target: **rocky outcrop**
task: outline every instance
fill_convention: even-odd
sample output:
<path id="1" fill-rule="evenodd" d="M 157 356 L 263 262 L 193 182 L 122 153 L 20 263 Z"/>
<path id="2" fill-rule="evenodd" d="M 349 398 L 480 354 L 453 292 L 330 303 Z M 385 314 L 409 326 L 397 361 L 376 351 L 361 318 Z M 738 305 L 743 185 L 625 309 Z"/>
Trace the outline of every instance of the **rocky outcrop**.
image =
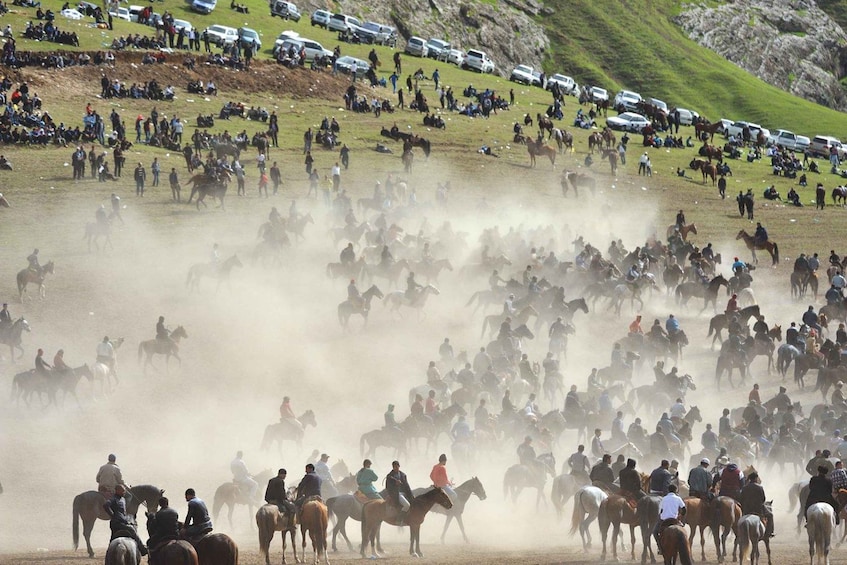
<path id="1" fill-rule="evenodd" d="M 847 95 L 839 80 L 847 75 L 847 33 L 811 0 L 737 0 L 712 7 L 701 5 L 685 5 L 674 21 L 697 43 L 714 51 L 770 84 L 803 98 L 843 111 L 847 111 Z"/>
<path id="2" fill-rule="evenodd" d="M 395 26 L 403 37 L 441 38 L 464 50 L 473 48 L 484 50 L 495 63 L 497 73 L 507 77 L 515 64 L 526 64 L 541 70 L 541 64 L 550 46 L 549 40 L 543 28 L 532 19 L 537 16 L 549 14 L 551 10 L 537 0 L 506 0 L 502 2 L 483 0 L 402 0 L 362 2 L 358 0 L 339 0 L 331 9 L 339 11 L 368 20 L 378 21 Z"/>

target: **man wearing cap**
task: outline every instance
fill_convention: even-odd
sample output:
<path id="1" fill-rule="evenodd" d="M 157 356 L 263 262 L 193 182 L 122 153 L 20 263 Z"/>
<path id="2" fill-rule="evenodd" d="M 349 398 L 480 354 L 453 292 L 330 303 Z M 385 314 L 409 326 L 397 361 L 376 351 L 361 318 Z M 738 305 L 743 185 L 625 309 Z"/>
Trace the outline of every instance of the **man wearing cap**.
<path id="1" fill-rule="evenodd" d="M 398 521 L 402 526 L 406 515 L 410 508 L 410 502 L 415 499 L 408 482 L 406 474 L 400 470 L 400 463 L 396 460 L 392 462 L 392 469 L 385 478 L 385 483 L 388 496 L 388 502 L 400 510 Z"/>
<path id="2" fill-rule="evenodd" d="M 185 490 L 185 497 L 188 507 L 186 518 L 183 527 L 180 532 L 181 537 L 188 539 L 198 538 L 207 533 L 212 531 L 213 527 L 205 502 L 196 496 L 196 491 L 192 488 Z"/>
<path id="3" fill-rule="evenodd" d="M 294 505 L 288 499 L 288 495 L 285 484 L 287 473 L 286 469 L 280 468 L 277 476 L 270 479 L 267 486 L 264 498 L 267 503 L 276 505 L 281 513 L 294 514 Z"/>
<path id="4" fill-rule="evenodd" d="M 327 499 L 337 495 L 337 491 L 331 471 L 328 464 L 329 455 L 325 453 L 322 453 L 319 460 L 315 464 L 315 473 L 320 477 L 322 485 L 322 494 L 324 499 Z"/>
<path id="5" fill-rule="evenodd" d="M 114 494 L 110 500 L 102 505 L 110 519 L 110 527 L 112 534 L 111 539 L 128 536 L 132 538 L 138 546 L 139 551 L 142 556 L 147 555 L 148 551 L 146 547 L 138 535 L 134 524 L 127 514 L 126 506 L 126 502 L 124 498 L 125 490 L 123 485 L 119 484 L 115 486 Z"/>
<path id="6" fill-rule="evenodd" d="M 116 463 L 116 456 L 113 454 L 109 454 L 107 463 L 101 466 L 97 474 L 95 479 L 98 484 L 98 491 L 107 497 L 112 496 L 115 492 L 116 485 L 125 485 L 122 476 L 120 468 Z"/>
<path id="7" fill-rule="evenodd" d="M 699 498 L 708 504 L 715 496 L 711 490 L 712 477 L 708 470 L 711 461 L 707 458 L 702 458 L 699 465 L 691 470 L 688 477 L 689 491 L 691 497 Z"/>

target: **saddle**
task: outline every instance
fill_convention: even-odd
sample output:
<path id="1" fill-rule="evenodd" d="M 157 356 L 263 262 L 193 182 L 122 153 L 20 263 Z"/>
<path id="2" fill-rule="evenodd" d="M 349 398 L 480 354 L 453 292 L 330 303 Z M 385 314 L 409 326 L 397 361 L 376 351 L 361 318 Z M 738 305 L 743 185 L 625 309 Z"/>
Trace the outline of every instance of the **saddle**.
<path id="1" fill-rule="evenodd" d="M 190 543 L 196 548 L 197 543 L 198 543 L 212 532 L 213 528 L 211 527 L 206 528 L 197 534 L 193 536 L 185 536 L 181 539 L 184 539 Z"/>
<path id="2" fill-rule="evenodd" d="M 675 525 L 682 526 L 684 524 L 675 518 L 666 519 L 661 521 L 658 528 L 658 535 L 659 539 L 661 539 L 665 529 L 670 526 Z"/>
<path id="3" fill-rule="evenodd" d="M 113 531 L 110 538 L 110 542 L 116 539 L 121 538 L 127 538 L 134 539 L 133 531 L 126 527 Z"/>
<path id="4" fill-rule="evenodd" d="M 370 499 L 363 493 L 358 489 L 353 495 L 356 501 L 364 505 L 379 499 Z"/>

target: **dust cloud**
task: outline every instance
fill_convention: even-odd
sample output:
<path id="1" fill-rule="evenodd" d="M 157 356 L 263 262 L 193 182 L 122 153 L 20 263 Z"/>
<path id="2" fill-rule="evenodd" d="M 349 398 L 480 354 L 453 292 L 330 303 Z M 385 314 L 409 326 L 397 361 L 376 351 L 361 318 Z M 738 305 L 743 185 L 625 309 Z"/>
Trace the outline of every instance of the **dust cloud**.
<path id="1" fill-rule="evenodd" d="M 420 319 L 415 312 L 403 309 L 401 317 L 375 301 L 367 328 L 354 316 L 349 333 L 341 330 L 335 309 L 346 297 L 346 278 L 328 279 L 325 266 L 335 261 L 346 240 L 334 243 L 328 232 L 335 224 L 319 201 L 298 199 L 299 213 L 311 212 L 316 224 L 307 226 L 304 240 L 282 251 L 283 266 L 266 268 L 251 261 L 259 227 L 274 204 L 285 217 L 290 199 L 237 199 L 231 190 L 226 213 L 171 207 L 160 194 L 144 204 L 124 192 L 126 226 L 115 225 L 112 250 L 89 254 L 79 237 L 97 205 L 109 195 L 72 195 L 20 208 L 5 216 L 3 229 L 13 243 L 0 248 L 4 297 L 15 316 L 26 315 L 33 332 L 24 336 L 25 356 L 15 365 L 1 365 L 7 387 L 16 372 L 30 368 L 39 346 L 49 362 L 59 347 L 71 367 L 94 362 L 96 344 L 105 336 L 126 338 L 118 353 L 120 384 L 107 396 L 83 379 L 78 388 L 81 408 L 69 397 L 61 409 L 8 404 L 0 413 L 0 479 L 6 492 L 0 498 L 0 552 L 65 551 L 71 547 L 71 501 L 76 494 L 96 488 L 95 473 L 113 452 L 129 484 L 151 483 L 164 489 L 182 516 L 186 512 L 181 493 L 190 486 L 211 506 L 215 487 L 230 480 L 229 463 L 239 449 L 252 473 L 286 466 L 290 484 L 296 484 L 313 449 L 331 454 L 330 463 L 343 459 L 354 474 L 360 466 L 359 437 L 381 426 L 387 403 L 397 404 L 398 421 L 409 415 L 409 389 L 426 382 L 426 369 L 444 338 L 471 357 L 489 338 L 479 339 L 483 315 L 464 306 L 473 292 L 487 288 L 488 270 L 473 276 L 459 274 L 463 265 L 479 262 L 481 231 L 497 225 L 501 235 L 540 228 L 545 240 L 524 243 L 554 251 L 561 260 L 573 260 L 573 240 L 579 235 L 605 253 L 612 238 L 632 249 L 653 232 L 662 233 L 670 218 L 656 218 L 649 197 L 621 207 L 606 197 L 607 189 L 594 197 L 563 200 L 546 179 L 536 187 L 525 178 L 452 178 L 440 163 L 442 174 L 454 184 L 449 213 L 434 206 L 432 181 L 412 176 L 421 204 L 418 211 L 396 219 L 408 235 L 433 233 L 447 219 L 467 243 L 436 252 L 451 260 L 454 270 L 442 273 Z M 503 517 L 529 518 L 535 513 L 535 490 L 524 491 L 515 507 L 503 497 L 503 472 L 516 461 L 517 442 L 503 441 L 498 452 L 467 466 L 454 463 L 445 435 L 436 449 L 412 448 L 400 459 L 413 487 L 428 486 L 430 469 L 441 452 L 448 453 L 450 475 L 457 484 L 478 475 L 488 492 L 487 501 L 470 500 L 464 518 L 470 540 L 500 547 L 515 540 L 552 549 L 579 543 L 568 537 L 566 523 L 556 524 L 547 486 L 540 522 Z M 699 388 L 688 396 L 687 405 L 699 405 L 706 421 L 716 423 L 722 407 L 743 405 L 747 394 L 717 395 L 713 386 L 714 358 L 703 342 L 710 312 L 700 315 L 696 304 L 682 311 L 659 291 L 643 307 L 645 322 L 676 313 L 692 340 L 679 369 L 694 376 Z M 587 316 L 578 313 L 562 369 L 566 388 L 575 383 L 582 392 L 591 368 L 608 366 L 612 342 L 623 337 L 634 313 L 627 306 L 619 319 L 602 303 Z M 288 442 L 281 449 L 260 450 L 263 428 L 278 420 L 278 409 L 284 395 L 290 395 L 295 412 L 316 411 L 317 428 L 308 428 L 301 449 Z M 42 260 L 55 259 L 58 271 L 48 282 L 46 301 L 17 304 L 10 282 L 34 246 L 40 247 Z M 171 329 L 183 324 L 189 337 L 180 344 L 181 365 L 172 362 L 166 373 L 162 356 L 145 374 L 136 357 L 139 341 L 153 338 L 159 314 Z M 190 264 L 208 262 L 213 241 L 219 244 L 222 261 L 236 253 L 245 265 L 215 292 L 215 280 L 203 279 L 199 293 L 187 292 L 184 281 Z M 233 534 L 244 549 L 256 549 L 247 507 L 237 506 L 231 528 L 223 514 L 214 521 L 217 529 Z M 530 360 L 541 361 L 547 352 L 546 323 L 535 339 L 524 343 Z M 569 429 L 554 448 L 558 472 L 578 442 Z M 109 537 L 108 523 L 97 522 L 91 541 L 101 556 Z M 513 256 L 500 275 L 519 280 L 528 257 Z M 424 544 L 436 543 L 443 521 L 432 516 L 423 527 Z M 394 454 L 382 447 L 373 461 L 379 475 L 388 473 Z M 406 542 L 408 533 L 384 527 L 384 542 Z M 371 186 L 350 187 L 353 198 L 370 196 Z M 634 379 L 638 385 L 653 382 L 649 366 Z M 566 288 L 566 299 L 579 298 L 584 288 Z M 649 431 L 659 414 L 641 414 Z M 462 543 L 454 525 L 447 537 L 448 543 Z M 764 476 L 767 491 L 776 495 L 772 476 Z M 657 462 L 642 461 L 639 469 L 650 472 Z M 353 544 L 359 544 L 358 527 L 350 526 Z M 491 399 L 492 413 L 499 412 L 500 397 Z M 542 411 L 562 406 L 541 400 Z M 696 451 L 703 423 L 694 428 Z M 776 296 L 756 289 L 761 301 Z M 765 375 L 757 359 L 754 374 Z M 763 384 L 764 397 L 776 386 Z M 387 294 L 386 280 L 375 281 Z"/>

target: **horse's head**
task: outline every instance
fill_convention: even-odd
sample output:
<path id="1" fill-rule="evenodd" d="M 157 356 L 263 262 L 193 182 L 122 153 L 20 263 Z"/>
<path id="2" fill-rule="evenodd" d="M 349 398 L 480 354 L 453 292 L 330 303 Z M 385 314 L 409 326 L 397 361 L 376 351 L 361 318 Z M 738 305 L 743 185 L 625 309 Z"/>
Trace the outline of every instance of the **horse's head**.
<path id="1" fill-rule="evenodd" d="M 89 381 L 93 381 L 93 374 L 88 364 L 87 363 L 82 366 L 74 370 L 81 376 L 85 376 Z"/>
<path id="2" fill-rule="evenodd" d="M 735 239 L 738 240 L 740 239 L 749 237 L 745 230 L 744 231 L 743 229 L 739 231 Z"/>
<path id="3" fill-rule="evenodd" d="M 14 324 L 12 324 L 20 327 L 22 331 L 30 332 L 31 330 L 30 326 L 27 320 L 23 317 L 21 317 Z"/>
<path id="4" fill-rule="evenodd" d="M 768 336 L 777 341 L 781 341 L 782 339 L 782 330 L 780 325 L 775 325 L 769 332 Z"/>
<path id="5" fill-rule="evenodd" d="M 429 497 L 433 499 L 434 503 L 438 504 L 449 510 L 452 508 L 453 504 L 451 500 L 445 491 L 441 487 L 437 487 L 425 495 L 422 495 L 418 498 L 423 498 L 429 495 Z"/>
<path id="6" fill-rule="evenodd" d="M 43 270 L 46 273 L 54 274 L 54 263 L 52 260 L 50 261 L 44 265 Z"/>
<path id="7" fill-rule="evenodd" d="M 686 415 L 686 419 L 690 419 L 692 421 L 697 422 L 701 422 L 702 420 L 701 414 L 699 408 L 696 406 L 692 406 Z"/>
<path id="8" fill-rule="evenodd" d="M 114 340 L 111 340 L 110 342 L 113 348 L 114 349 L 118 349 L 124 343 L 125 339 L 124 337 L 121 337 Z"/>
<path id="9" fill-rule="evenodd" d="M 171 333 L 171 337 L 175 339 L 180 338 L 185 339 L 189 338 L 186 331 L 182 325 L 180 325 Z"/>
<path id="10" fill-rule="evenodd" d="M 309 425 L 313 427 L 317 427 L 315 414 L 313 410 L 307 410 L 299 419 L 304 426 Z"/>
<path id="11" fill-rule="evenodd" d="M 481 482 L 475 475 L 470 481 L 471 493 L 476 494 L 481 501 L 486 499 L 487 495 L 483 486 Z"/>

